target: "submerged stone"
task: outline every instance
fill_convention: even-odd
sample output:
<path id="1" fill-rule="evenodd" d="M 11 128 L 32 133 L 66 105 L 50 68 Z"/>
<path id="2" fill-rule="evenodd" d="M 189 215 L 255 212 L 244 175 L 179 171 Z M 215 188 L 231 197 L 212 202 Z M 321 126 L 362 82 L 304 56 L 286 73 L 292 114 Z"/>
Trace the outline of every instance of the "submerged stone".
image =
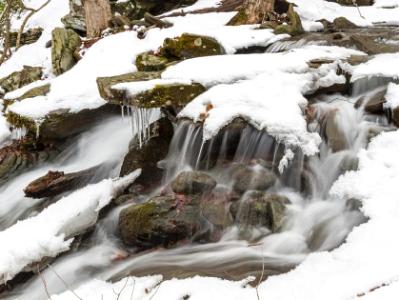
<path id="1" fill-rule="evenodd" d="M 171 39 L 172 38 L 166 38 L 160 51 L 163 56 L 174 59 L 186 59 L 205 56 L 220 55 L 225 54 L 224 48 L 220 45 L 218 41 L 209 37 L 185 33 L 179 37 Z"/>
<path id="2" fill-rule="evenodd" d="M 78 34 L 74 31 L 70 29 L 59 28 L 55 28 L 52 32 L 52 50 L 51 52 L 53 72 L 57 75 L 59 75 L 69 70 L 76 64 L 77 60 L 75 52 L 78 50 L 81 44 L 81 40 Z"/>
<path id="3" fill-rule="evenodd" d="M 6 93 L 16 90 L 24 86 L 34 82 L 40 80 L 43 74 L 41 67 L 24 66 L 22 70 L 16 71 L 5 77 L 0 79 L 0 86 L 2 90 Z"/>
<path id="4" fill-rule="evenodd" d="M 237 192 L 241 194 L 249 190 L 266 190 L 273 186 L 276 182 L 277 178 L 273 172 L 259 165 L 252 167 L 246 166 L 241 164 L 236 166 L 236 170 L 234 170 L 232 176 L 234 180 L 233 189 Z"/>
<path id="5" fill-rule="evenodd" d="M 173 196 L 159 196 L 151 198 L 148 202 L 141 204 L 135 204 L 128 207 L 121 211 L 119 218 L 119 228 L 122 241 L 127 245 L 136 247 L 142 250 L 158 246 L 170 247 L 180 241 L 187 239 L 191 239 L 201 226 L 199 226 L 200 208 L 198 198 L 190 198 L 182 205 L 177 207 L 178 200 Z"/>
<path id="6" fill-rule="evenodd" d="M 184 171 L 179 174 L 171 183 L 172 190 L 176 193 L 188 195 L 193 194 L 200 194 L 204 193 L 209 192 L 214 189 L 217 184 L 215 180 L 209 175 L 203 172 L 197 171 Z"/>

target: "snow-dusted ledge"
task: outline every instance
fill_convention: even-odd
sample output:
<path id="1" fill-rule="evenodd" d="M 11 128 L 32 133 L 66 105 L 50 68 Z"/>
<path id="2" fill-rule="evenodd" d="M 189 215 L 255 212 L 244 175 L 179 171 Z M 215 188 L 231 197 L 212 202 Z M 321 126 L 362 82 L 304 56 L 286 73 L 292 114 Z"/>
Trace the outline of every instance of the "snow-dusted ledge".
<path id="1" fill-rule="evenodd" d="M 89 185 L 61 199 L 44 210 L 38 215 L 19 222 L 0 233 L 0 285 L 11 279 L 25 267 L 34 262 L 38 262 L 45 257 L 53 257 L 60 253 L 68 250 L 72 242 L 75 235 L 95 224 L 98 217 L 99 211 L 109 203 L 113 197 L 119 193 L 135 180 L 140 174 L 141 170 L 138 170 L 120 179 L 106 179 L 97 184 Z"/>

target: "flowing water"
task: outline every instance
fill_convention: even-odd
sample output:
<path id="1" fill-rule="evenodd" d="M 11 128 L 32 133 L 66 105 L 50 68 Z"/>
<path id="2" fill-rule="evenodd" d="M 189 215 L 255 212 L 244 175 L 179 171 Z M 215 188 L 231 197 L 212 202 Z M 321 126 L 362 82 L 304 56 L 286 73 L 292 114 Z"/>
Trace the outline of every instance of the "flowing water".
<path id="1" fill-rule="evenodd" d="M 217 242 L 201 244 L 193 242 L 170 249 L 160 249 L 137 253 L 122 244 L 118 235 L 118 217 L 121 210 L 128 205 L 113 208 L 99 221 L 94 230 L 77 249 L 61 256 L 42 272 L 42 279 L 37 276 L 17 286 L 7 295 L 8 299 L 46 299 L 42 281 L 44 277 L 51 295 L 74 287 L 92 278 L 115 280 L 127 275 L 163 274 L 167 277 L 182 277 L 196 274 L 218 276 L 235 279 L 251 275 L 259 275 L 264 267 L 267 275 L 284 272 L 294 267 L 310 253 L 316 251 L 328 251 L 340 245 L 354 226 L 364 222 L 365 218 L 353 203 L 338 201 L 329 197 L 328 192 L 335 180 L 347 170 L 356 169 L 356 155 L 360 148 L 366 147 L 371 132 L 386 129 L 389 125 L 384 115 L 377 118 L 364 113 L 362 107 L 355 109 L 354 104 L 359 97 L 368 95 L 369 89 L 364 88 L 360 83 L 351 97 L 335 96 L 320 97 L 312 104 L 314 117 L 309 124 L 309 130 L 319 132 L 323 139 L 318 156 L 305 158 L 299 149 L 293 149 L 295 156 L 283 173 L 279 174 L 279 162 L 285 151 L 284 146 L 266 133 L 258 131 L 249 126 L 227 128 L 210 141 L 203 142 L 201 127 L 183 120 L 178 123 L 166 159 L 158 164 L 164 168 L 163 185 L 167 184 L 183 170 L 204 170 L 217 180 L 221 198 L 229 194 L 232 188 L 231 172 L 235 165 L 244 164 L 255 170 L 270 169 L 280 175 L 276 184 L 271 188 L 272 192 L 285 196 L 290 200 L 283 225 L 277 232 L 272 233 L 267 228 L 255 227 L 243 238 L 240 226 L 236 224 L 224 229 Z M 92 181 L 117 175 L 132 136 L 131 127 L 119 118 L 113 118 L 77 138 L 76 142 L 57 157 L 54 163 L 49 163 L 18 176 L 0 188 L 0 225 L 3 230 L 33 212 L 43 200 L 25 199 L 22 189 L 31 181 L 51 170 L 76 171 L 99 165 L 105 165 Z M 132 117 L 133 134 L 138 134 L 140 145 L 149 137 L 148 124 L 159 117 L 159 112 L 135 111 L 126 113 Z M 343 147 L 336 152 L 331 149 L 326 122 L 333 122 L 335 129 L 342 138 Z M 377 88 L 387 82 L 369 82 Z M 245 201 L 245 193 L 239 201 Z"/>

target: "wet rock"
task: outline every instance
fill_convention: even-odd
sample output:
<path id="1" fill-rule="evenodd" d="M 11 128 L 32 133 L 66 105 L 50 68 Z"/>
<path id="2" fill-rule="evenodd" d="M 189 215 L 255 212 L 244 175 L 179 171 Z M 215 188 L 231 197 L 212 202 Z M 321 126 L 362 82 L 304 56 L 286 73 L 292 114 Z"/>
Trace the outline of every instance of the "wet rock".
<path id="1" fill-rule="evenodd" d="M 130 94 L 127 89 L 121 89 L 115 94 L 119 94 L 123 104 L 143 108 L 155 108 L 171 106 L 176 108 L 183 107 L 196 97 L 206 91 L 205 87 L 198 83 L 186 84 L 178 84 L 170 84 L 158 85 L 151 89 L 137 94 Z M 114 91 L 115 87 L 111 89 Z"/>
<path id="2" fill-rule="evenodd" d="M 132 205 L 121 211 L 119 218 L 119 228 L 122 241 L 127 245 L 136 247 L 140 249 L 146 249 L 158 246 L 170 247 L 180 241 L 191 238 L 199 230 L 199 221 L 200 211 L 198 198 L 193 198 L 185 199 L 186 203 L 178 208 L 178 200 L 173 196 L 159 196 L 150 199 L 147 203 Z"/>
<path id="3" fill-rule="evenodd" d="M 392 112 L 392 120 L 394 124 L 398 127 L 399 127 L 399 107 L 397 107 L 393 109 Z"/>
<path id="4" fill-rule="evenodd" d="M 380 41 L 377 40 L 370 36 L 366 35 L 356 34 L 354 34 L 350 36 L 351 43 L 352 42 L 356 47 L 356 48 L 370 55 L 374 55 L 384 53 L 394 53 L 399 51 L 399 46 L 394 44 L 390 44 Z"/>
<path id="5" fill-rule="evenodd" d="M 166 57 L 173 58 L 178 60 L 182 59 L 186 59 L 205 56 L 220 55 L 225 53 L 225 51 L 221 45 L 214 39 L 209 37 L 185 33 L 179 37 L 173 39 L 169 38 L 165 39 L 162 47 L 159 52 Z"/>
<path id="6" fill-rule="evenodd" d="M 360 98 L 355 104 L 355 108 L 358 108 L 364 105 L 364 110 L 369 113 L 376 114 L 380 114 L 384 113 L 384 104 L 386 101 L 385 99 L 386 89 L 382 89 L 372 94 L 372 95 L 365 99 L 364 97 Z"/>
<path id="7" fill-rule="evenodd" d="M 282 24 L 275 27 L 274 32 L 277 34 L 285 34 L 283 33 L 289 34 L 292 36 L 302 34 L 304 31 L 299 15 L 295 12 L 294 7 L 291 3 L 289 7 L 287 14 L 289 20 L 288 24 Z"/>
<path id="8" fill-rule="evenodd" d="M 24 190 L 25 196 L 32 198 L 36 198 L 53 197 L 65 192 L 75 190 L 86 185 L 94 176 L 99 167 L 94 167 L 82 171 L 71 173 L 66 173 L 58 171 L 50 171 L 45 175 L 31 182 Z"/>
<path id="9" fill-rule="evenodd" d="M 282 227 L 284 219 L 286 207 L 290 202 L 287 197 L 276 194 L 269 194 L 261 192 L 251 192 L 242 199 L 241 201 L 232 203 L 230 209 L 237 223 L 243 226 L 263 226 L 274 232 L 278 231 Z"/>
<path id="10" fill-rule="evenodd" d="M 29 137 L 25 137 L 19 140 L 14 140 L 11 144 L 0 149 L 0 182 L 9 179 L 34 166 L 49 159 L 59 152 L 58 144 L 52 142 L 44 143 L 39 142 Z"/>
<path id="11" fill-rule="evenodd" d="M 354 198 L 351 198 L 347 200 L 345 206 L 349 211 L 361 211 L 362 206 L 363 206 L 362 202 L 358 199 Z"/>
<path id="12" fill-rule="evenodd" d="M 80 133 L 88 129 L 98 122 L 111 115 L 119 113 L 119 109 L 112 105 L 104 105 L 96 109 L 85 109 L 75 113 L 72 113 L 67 110 L 59 110 L 48 114 L 39 122 L 25 116 L 17 114 L 9 110 L 6 114 L 7 121 L 16 128 L 25 128 L 28 135 L 44 140 L 49 139 L 53 139 L 60 140 Z"/>
<path id="13" fill-rule="evenodd" d="M 348 6 L 356 6 L 354 5 L 363 6 L 370 6 L 374 4 L 374 0 L 356 0 L 355 2 L 352 0 L 328 0 L 326 1 L 333 2 L 343 5 Z"/>
<path id="14" fill-rule="evenodd" d="M 341 150 L 347 149 L 348 145 L 347 140 L 345 134 L 339 125 L 336 120 L 336 112 L 337 111 L 333 110 L 329 112 L 326 115 L 324 122 L 324 133 L 326 137 L 329 146 L 332 150 L 334 152 L 343 151 Z"/>
<path id="15" fill-rule="evenodd" d="M 157 185 L 162 178 L 163 170 L 158 167 L 158 162 L 165 158 L 167 156 L 170 142 L 173 136 L 173 126 L 167 118 L 162 118 L 151 125 L 151 138 L 140 147 L 139 142 L 137 138 L 134 139 L 129 151 L 126 155 L 123 162 L 120 175 L 123 176 L 130 173 L 138 168 L 142 169 L 141 175 L 136 179 L 135 184 L 143 185 L 146 187 L 151 187 Z"/>
<path id="16" fill-rule="evenodd" d="M 209 192 L 217 185 L 216 181 L 209 175 L 203 172 L 195 171 L 186 171 L 181 173 L 172 181 L 171 185 L 172 189 L 175 193 L 188 195 L 195 194 L 200 194 L 204 193 Z"/>
<path id="17" fill-rule="evenodd" d="M 249 190 L 266 190 L 273 186 L 277 179 L 274 173 L 271 171 L 258 165 L 251 167 L 246 166 L 242 165 L 238 165 L 236 171 L 234 171 L 233 176 L 234 181 L 233 188 L 237 193 L 243 193 Z"/>
<path id="18" fill-rule="evenodd" d="M 0 79 L 0 86 L 2 90 L 6 93 L 16 90 L 35 81 L 40 80 L 43 74 L 41 67 L 36 67 L 24 66 L 22 70 L 16 71 L 5 77 Z"/>
<path id="19" fill-rule="evenodd" d="M 113 200 L 113 203 L 116 205 L 121 205 L 136 198 L 136 195 L 132 194 L 125 194 L 123 195 L 122 195 Z"/>
<path id="20" fill-rule="evenodd" d="M 43 29 L 39 27 L 40 28 L 33 28 L 26 31 L 21 34 L 20 45 L 25 45 L 34 43 L 41 37 L 43 30 Z M 11 47 L 15 47 L 17 43 L 18 36 L 18 32 L 10 32 L 10 40 L 9 42 Z"/>
<path id="21" fill-rule="evenodd" d="M 78 34 L 74 31 L 70 29 L 59 28 L 55 28 L 52 32 L 52 63 L 53 71 L 57 76 L 69 70 L 76 64 L 77 60 L 75 53 L 81 44 L 81 40 Z"/>
<path id="22" fill-rule="evenodd" d="M 160 55 L 157 55 L 152 52 L 147 52 L 145 53 L 139 54 L 136 59 L 136 66 L 139 72 L 140 71 L 160 71 L 165 69 L 169 61 L 168 59 Z"/>
<path id="23" fill-rule="evenodd" d="M 123 98 L 126 94 L 124 92 L 118 89 L 111 88 L 118 83 L 122 83 L 138 81 L 144 81 L 148 80 L 157 79 L 161 77 L 161 72 L 135 72 L 133 73 L 129 73 L 108 77 L 101 77 L 97 78 L 97 84 L 101 97 L 109 102 L 113 104 L 117 104 L 118 105 L 123 104 Z"/>

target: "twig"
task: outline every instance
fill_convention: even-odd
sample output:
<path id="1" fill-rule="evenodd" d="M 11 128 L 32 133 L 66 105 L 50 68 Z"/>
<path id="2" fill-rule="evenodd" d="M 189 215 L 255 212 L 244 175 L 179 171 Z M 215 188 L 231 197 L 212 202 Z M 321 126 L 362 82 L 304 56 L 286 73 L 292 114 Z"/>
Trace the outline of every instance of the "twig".
<path id="1" fill-rule="evenodd" d="M 136 280 L 134 278 L 133 280 L 133 284 L 132 291 L 130 296 L 130 300 L 133 300 L 133 295 L 134 293 Z"/>
<path id="2" fill-rule="evenodd" d="M 258 288 L 260 284 L 262 281 L 264 274 L 265 268 L 265 264 L 263 252 L 263 245 L 261 248 L 262 264 L 262 270 L 261 275 L 258 282 L 255 287 L 256 292 L 257 296 L 257 299 L 260 300 L 260 298 Z"/>
<path id="3" fill-rule="evenodd" d="M 45 291 L 48 298 L 49 299 L 51 300 L 52 299 L 50 294 L 48 290 L 47 284 L 41 273 L 38 264 L 37 267 L 38 274 L 44 286 Z"/>
<path id="4" fill-rule="evenodd" d="M 157 293 L 163 281 L 160 281 L 157 285 L 157 287 L 155 291 L 148 300 L 152 300 Z"/>
<path id="5" fill-rule="evenodd" d="M 84 300 L 76 294 L 73 289 L 70 288 L 70 287 L 65 281 L 56 271 L 50 264 L 47 265 L 61 281 L 67 290 L 69 291 L 76 297 L 80 300 Z"/>
<path id="6" fill-rule="evenodd" d="M 126 287 L 127 285 L 127 283 L 129 279 L 129 277 L 127 277 L 125 282 L 123 286 L 119 292 L 120 293 L 115 293 L 114 289 L 113 291 L 116 296 L 117 296 L 116 300 L 120 300 L 119 299 L 121 295 L 121 294 Z"/>
<path id="7" fill-rule="evenodd" d="M 360 16 L 360 18 L 361 16 L 364 20 L 365 18 L 361 13 L 360 9 L 357 3 L 357 0 L 352 0 L 353 5 L 356 6 L 357 9 Z"/>
<path id="8" fill-rule="evenodd" d="M 39 7 L 40 8 L 35 9 L 29 8 L 24 5 L 23 8 L 24 9 L 30 11 L 30 12 L 26 17 L 23 22 L 19 30 L 17 37 L 16 45 L 16 49 L 17 51 L 20 47 L 21 37 L 25 27 L 28 21 L 34 14 L 38 12 L 50 3 L 51 0 L 49 0 Z"/>

